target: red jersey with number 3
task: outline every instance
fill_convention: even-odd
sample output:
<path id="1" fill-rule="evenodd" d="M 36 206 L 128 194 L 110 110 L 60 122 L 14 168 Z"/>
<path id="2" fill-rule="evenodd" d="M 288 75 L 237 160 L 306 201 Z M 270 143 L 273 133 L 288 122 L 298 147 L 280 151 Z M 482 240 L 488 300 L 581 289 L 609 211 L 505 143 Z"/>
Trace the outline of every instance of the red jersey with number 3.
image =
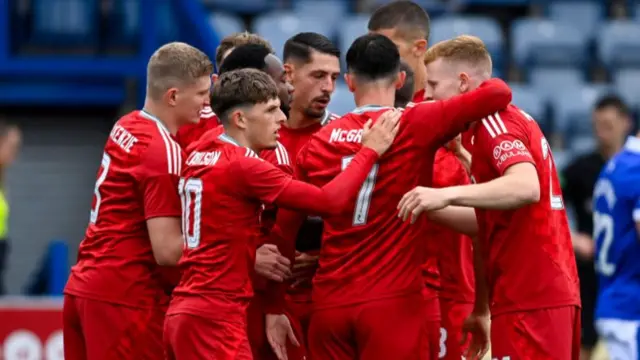
<path id="1" fill-rule="evenodd" d="M 563 306 L 580 305 L 579 286 L 571 237 L 557 173 L 549 145 L 534 119 L 511 104 L 507 109 L 485 118 L 475 125 L 473 151 L 472 173 L 476 183 L 484 183 L 502 176 L 509 167 L 524 162 L 533 164 L 536 168 L 540 184 L 540 202 L 512 210 L 476 210 L 478 220 L 480 241 L 486 264 L 486 270 L 491 297 L 490 301 L 492 316 L 502 313 Z"/>
<path id="2" fill-rule="evenodd" d="M 185 313 L 223 319 L 230 315 L 244 315 L 247 305 L 253 294 L 250 276 L 253 272 L 256 249 L 263 240 L 260 221 L 263 204 L 271 204 L 292 180 L 291 176 L 258 157 L 252 150 L 238 145 L 230 138 L 214 129 L 208 132 L 195 143 L 187 160 L 180 187 L 183 204 L 183 231 L 187 244 L 179 264 L 183 274 L 180 282 L 174 290 L 168 314 Z"/>
<path id="3" fill-rule="evenodd" d="M 436 254 L 440 278 L 440 298 L 461 303 L 473 303 L 475 299 L 475 280 L 473 270 L 473 250 L 471 238 L 463 234 L 456 232 L 445 226 L 434 223 L 429 234 L 430 238 L 429 244 L 435 248 L 429 252 Z M 452 151 L 443 146 L 436 154 L 433 177 L 433 188 L 439 188 L 471 184 L 469 177 L 465 168 Z"/>
<path id="4" fill-rule="evenodd" d="M 133 111 L 116 122 L 105 145 L 102 163 L 98 172 L 89 224 L 79 248 L 77 264 L 72 267 L 70 277 L 65 290 L 66 294 L 135 307 L 149 307 L 164 303 L 168 300 L 152 250 L 145 221 L 155 217 L 181 217 L 181 207 L 177 187 L 183 159 L 183 154 L 178 144 L 158 119 L 143 111 Z"/>

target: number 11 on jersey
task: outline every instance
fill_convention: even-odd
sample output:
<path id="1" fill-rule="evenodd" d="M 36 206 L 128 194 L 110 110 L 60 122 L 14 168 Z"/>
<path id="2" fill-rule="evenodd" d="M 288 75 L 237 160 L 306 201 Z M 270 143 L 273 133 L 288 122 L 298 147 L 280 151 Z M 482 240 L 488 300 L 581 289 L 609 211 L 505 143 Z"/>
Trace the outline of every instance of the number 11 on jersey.
<path id="1" fill-rule="evenodd" d="M 368 213 L 375 185 L 379 165 L 376 162 L 372 167 L 358 194 L 353 216 L 353 226 L 358 226 L 365 225 L 367 222 Z M 342 170 L 347 168 L 354 156 L 347 156 L 342 158 Z"/>

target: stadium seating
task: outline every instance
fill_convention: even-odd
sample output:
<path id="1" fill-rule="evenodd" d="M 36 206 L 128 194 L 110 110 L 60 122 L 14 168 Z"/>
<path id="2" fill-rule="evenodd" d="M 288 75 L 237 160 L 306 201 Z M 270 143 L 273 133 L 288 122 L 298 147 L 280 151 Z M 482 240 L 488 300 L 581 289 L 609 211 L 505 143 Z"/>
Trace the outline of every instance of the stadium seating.
<path id="1" fill-rule="evenodd" d="M 600 59 L 605 66 L 611 70 L 623 67 L 636 67 L 640 66 L 640 22 L 624 21 L 618 20 L 609 22 L 603 25 L 599 31 L 597 43 L 598 45 L 598 54 Z"/>
<path id="2" fill-rule="evenodd" d="M 588 153 L 592 151 L 596 148 L 596 139 L 592 136 L 577 136 L 571 140 L 569 144 L 569 148 L 572 154 L 576 155 L 580 155 Z M 591 126 L 591 121 L 587 123 Z"/>
<path id="3" fill-rule="evenodd" d="M 140 18 L 140 1 L 136 0 L 115 0 L 113 10 L 109 19 L 110 24 L 109 28 L 111 33 L 110 39 L 113 44 L 130 46 L 135 45 L 138 41 L 141 29 Z M 156 23 L 158 40 L 161 43 L 178 40 L 179 36 L 179 30 L 169 2 L 159 2 L 156 14 L 157 19 Z"/>
<path id="4" fill-rule="evenodd" d="M 328 23 L 322 19 L 312 14 L 301 15 L 293 12 L 283 11 L 277 11 L 258 16 L 254 23 L 253 30 L 263 36 L 270 41 L 278 56 L 282 56 L 282 50 L 287 39 L 299 32 L 303 31 L 320 33 L 328 37 L 333 38 L 334 32 L 334 28 Z"/>
<path id="5" fill-rule="evenodd" d="M 233 15 L 221 12 L 214 12 L 209 15 L 209 23 L 219 36 L 222 37 L 234 33 L 245 31 L 246 27 L 241 19 Z"/>
<path id="6" fill-rule="evenodd" d="M 518 67 L 523 68 L 527 66 L 587 66 L 587 52 L 588 36 L 567 23 L 545 19 L 521 19 L 514 21 L 511 32 L 512 57 Z"/>
<path id="7" fill-rule="evenodd" d="M 606 85 L 584 85 L 586 86 L 573 88 L 567 87 L 553 99 L 553 106 L 555 115 L 556 129 L 562 133 L 569 144 L 576 138 L 582 136 L 588 136 L 592 134 L 591 115 L 592 106 L 596 102 L 598 98 L 610 92 L 611 88 Z"/>
<path id="8" fill-rule="evenodd" d="M 615 72 L 613 76 L 613 80 L 616 90 L 625 101 L 636 111 L 640 110 L 640 69 L 628 69 Z"/>
<path id="9" fill-rule="evenodd" d="M 581 86 L 584 84 L 584 75 L 580 70 L 568 68 L 566 69 L 542 68 L 535 68 L 529 72 L 529 81 L 532 86 L 545 102 L 550 103 L 557 93 L 568 87 L 573 88 Z"/>
<path id="10" fill-rule="evenodd" d="M 367 33 L 369 17 L 368 15 L 363 14 L 345 18 L 339 30 L 338 38 L 338 42 L 342 55 L 342 61 L 341 61 L 343 69 L 345 68 L 345 64 L 344 60 L 347 51 L 352 42 L 358 37 Z"/>
<path id="11" fill-rule="evenodd" d="M 98 38 L 98 30 L 99 8 L 97 2 L 78 0 L 33 0 L 33 35 L 31 40 L 35 45 L 52 46 L 80 46 L 84 45 L 89 46 L 96 42 Z"/>
<path id="12" fill-rule="evenodd" d="M 513 94 L 513 104 L 514 104 L 523 110 L 536 120 L 543 131 L 547 132 L 552 130 L 552 125 L 547 115 L 545 103 L 534 88 L 526 85 L 510 84 Z"/>
<path id="13" fill-rule="evenodd" d="M 592 39 L 598 26 L 603 19 L 605 13 L 604 8 L 602 3 L 593 1 L 553 1 L 548 3 L 547 10 L 548 16 L 551 20 L 564 22 L 575 28 L 582 33 L 586 34 Z"/>
<path id="14" fill-rule="evenodd" d="M 504 39 L 502 32 L 498 23 L 494 20 L 488 17 L 452 16 L 443 16 L 432 20 L 431 30 L 430 43 L 435 44 L 440 41 L 452 38 L 459 35 L 465 34 L 478 36 L 483 40 L 491 54 L 494 63 L 494 67 L 501 69 L 503 64 L 502 59 L 503 59 Z"/>
<path id="15" fill-rule="evenodd" d="M 235 12 L 247 14 L 257 14 L 274 9 L 278 5 L 278 1 L 274 0 L 203 0 L 204 4 L 214 9 L 219 10 L 221 9 L 228 12 Z"/>
<path id="16" fill-rule="evenodd" d="M 306 14 L 314 14 L 319 18 L 330 23 L 333 28 L 340 26 L 341 22 L 348 12 L 348 3 L 341 0 L 325 0 L 321 1 L 315 0 L 298 0 L 293 2 L 293 11 L 303 16 Z"/>

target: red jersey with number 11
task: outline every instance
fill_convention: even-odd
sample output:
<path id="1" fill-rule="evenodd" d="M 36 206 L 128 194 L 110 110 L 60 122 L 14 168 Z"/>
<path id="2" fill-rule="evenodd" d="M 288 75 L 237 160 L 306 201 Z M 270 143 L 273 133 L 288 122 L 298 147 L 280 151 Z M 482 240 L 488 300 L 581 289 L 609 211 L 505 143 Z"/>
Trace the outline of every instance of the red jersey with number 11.
<path id="1" fill-rule="evenodd" d="M 157 118 L 143 111 L 134 111 L 121 118 L 114 126 L 106 143 L 101 166 L 98 172 L 90 218 L 85 237 L 80 245 L 77 264 L 72 267 L 70 277 L 65 290 L 66 294 L 135 307 L 148 307 L 165 304 L 168 300 L 159 267 L 154 258 L 145 221 L 155 217 L 181 217 L 181 205 L 177 187 L 183 159 L 183 152 L 168 131 Z"/>
<path id="2" fill-rule="evenodd" d="M 477 183 L 487 182 L 502 176 L 510 166 L 525 162 L 533 164 L 536 168 L 540 184 L 540 202 L 512 210 L 476 210 L 479 228 L 479 238 L 484 256 L 489 287 L 491 312 L 493 316 L 506 312 L 521 311 L 562 306 L 580 305 L 579 284 L 570 232 L 557 173 L 549 145 L 535 120 L 511 104 L 507 109 L 487 117 L 475 125 L 472 149 L 472 174 Z"/>

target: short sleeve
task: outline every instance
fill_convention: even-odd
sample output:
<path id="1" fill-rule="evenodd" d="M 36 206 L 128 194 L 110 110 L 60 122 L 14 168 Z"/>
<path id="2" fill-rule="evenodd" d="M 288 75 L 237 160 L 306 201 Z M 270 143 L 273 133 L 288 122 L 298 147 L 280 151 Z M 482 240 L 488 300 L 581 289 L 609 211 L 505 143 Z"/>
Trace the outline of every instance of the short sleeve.
<path id="1" fill-rule="evenodd" d="M 141 158 L 141 162 L 136 170 L 136 174 L 139 190 L 142 195 L 145 219 L 157 217 L 181 217 L 181 204 L 178 191 L 179 176 L 182 166 L 183 153 L 179 146 L 176 142 L 170 140 L 165 143 L 159 144 L 151 144 L 146 150 Z"/>
<path id="2" fill-rule="evenodd" d="M 292 177 L 269 163 L 259 158 L 251 157 L 243 157 L 234 162 L 230 169 L 233 177 L 237 178 L 241 187 L 240 191 L 246 196 L 258 199 L 265 203 L 270 204 L 274 203 L 277 198 L 292 181 Z"/>
<path id="3" fill-rule="evenodd" d="M 444 148 L 440 148 L 437 153 L 434 161 L 432 186 L 438 188 L 469 184 L 470 180 L 466 170 L 462 164 L 453 153 Z"/>
<path id="4" fill-rule="evenodd" d="M 529 137 L 523 125 L 513 120 L 514 115 L 504 111 L 487 117 L 481 120 L 477 125 L 479 129 L 476 136 L 474 147 L 478 147 L 482 154 L 488 157 L 492 167 L 501 175 L 511 166 L 518 163 L 527 162 L 535 165 L 529 146 Z"/>
<path id="5" fill-rule="evenodd" d="M 260 157 L 266 161 L 270 163 L 282 171 L 290 175 L 294 174 L 293 173 L 293 169 L 291 164 L 291 160 L 287 151 L 285 147 L 279 141 L 276 148 L 274 149 L 265 150 L 260 153 Z"/>

